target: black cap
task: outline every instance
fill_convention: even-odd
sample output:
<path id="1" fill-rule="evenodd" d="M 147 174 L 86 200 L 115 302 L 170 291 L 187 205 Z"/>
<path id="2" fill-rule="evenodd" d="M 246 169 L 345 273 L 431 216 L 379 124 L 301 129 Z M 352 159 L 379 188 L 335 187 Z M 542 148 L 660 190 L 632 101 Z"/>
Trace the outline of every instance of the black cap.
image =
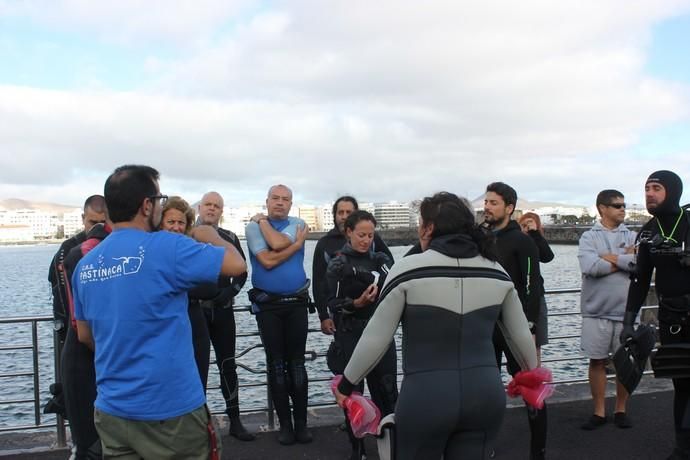
<path id="1" fill-rule="evenodd" d="M 656 209 L 649 211 L 652 215 L 677 214 L 680 209 L 680 200 L 683 189 L 682 181 L 678 175 L 671 171 L 665 170 L 661 170 L 653 173 L 649 176 L 645 184 L 653 183 L 657 183 L 663 186 L 667 195 L 664 200 Z"/>

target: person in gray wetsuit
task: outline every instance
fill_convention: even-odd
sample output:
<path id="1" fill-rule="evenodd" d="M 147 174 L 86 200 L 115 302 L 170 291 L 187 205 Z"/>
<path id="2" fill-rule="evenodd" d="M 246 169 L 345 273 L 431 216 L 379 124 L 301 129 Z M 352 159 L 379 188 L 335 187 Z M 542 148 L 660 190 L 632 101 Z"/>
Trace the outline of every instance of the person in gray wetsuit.
<path id="1" fill-rule="evenodd" d="M 497 321 L 521 369 L 534 369 L 537 363 L 535 346 L 517 292 L 505 271 L 496 261 L 492 238 L 476 225 L 472 213 L 455 194 L 442 192 L 421 201 L 419 233 L 421 253 L 406 257 L 392 267 L 381 293 L 378 306 L 356 348 L 336 392 L 338 403 L 342 406 L 346 397 L 383 356 L 398 325 L 402 321 L 403 333 L 402 347 L 404 378 L 395 412 L 396 434 L 395 454 L 397 459 L 478 459 L 487 457 L 489 441 L 495 437 L 505 410 L 505 393 L 495 358 L 492 336 Z"/>

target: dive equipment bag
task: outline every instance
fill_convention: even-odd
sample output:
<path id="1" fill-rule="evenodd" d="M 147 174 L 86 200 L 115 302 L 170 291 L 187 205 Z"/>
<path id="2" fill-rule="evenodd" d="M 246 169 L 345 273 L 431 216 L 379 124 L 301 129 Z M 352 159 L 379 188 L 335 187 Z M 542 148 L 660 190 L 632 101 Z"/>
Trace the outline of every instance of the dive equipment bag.
<path id="1" fill-rule="evenodd" d="M 620 346 L 614 354 L 612 360 L 618 381 L 624 386 L 629 394 L 632 394 L 638 385 L 643 375 L 647 361 L 653 349 L 656 342 L 656 335 L 653 328 L 644 324 L 640 324 L 634 332 L 632 337 Z"/>

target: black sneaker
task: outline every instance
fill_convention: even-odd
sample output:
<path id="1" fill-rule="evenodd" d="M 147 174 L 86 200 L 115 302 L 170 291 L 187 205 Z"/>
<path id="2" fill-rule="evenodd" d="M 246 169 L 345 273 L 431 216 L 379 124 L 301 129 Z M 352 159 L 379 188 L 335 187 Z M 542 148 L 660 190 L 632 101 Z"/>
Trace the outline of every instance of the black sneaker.
<path id="1" fill-rule="evenodd" d="M 587 422 L 581 425 L 581 429 L 585 430 L 590 431 L 594 430 L 604 425 L 607 421 L 605 417 L 601 417 L 597 415 L 592 415 L 587 421 Z"/>
<path id="2" fill-rule="evenodd" d="M 623 429 L 631 428 L 633 426 L 631 421 L 629 417 L 623 412 L 616 412 L 614 415 L 614 423 L 616 427 Z"/>

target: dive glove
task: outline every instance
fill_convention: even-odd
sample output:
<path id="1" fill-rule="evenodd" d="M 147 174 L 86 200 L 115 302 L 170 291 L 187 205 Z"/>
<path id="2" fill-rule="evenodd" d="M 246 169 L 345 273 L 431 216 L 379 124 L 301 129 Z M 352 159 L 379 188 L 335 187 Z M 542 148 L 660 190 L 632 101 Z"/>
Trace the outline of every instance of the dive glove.
<path id="1" fill-rule="evenodd" d="M 635 312 L 630 311 L 626 311 L 624 317 L 623 324 L 623 328 L 620 334 L 619 340 L 621 344 L 625 344 L 628 340 L 632 338 L 634 334 L 634 323 L 637 316 Z"/>

